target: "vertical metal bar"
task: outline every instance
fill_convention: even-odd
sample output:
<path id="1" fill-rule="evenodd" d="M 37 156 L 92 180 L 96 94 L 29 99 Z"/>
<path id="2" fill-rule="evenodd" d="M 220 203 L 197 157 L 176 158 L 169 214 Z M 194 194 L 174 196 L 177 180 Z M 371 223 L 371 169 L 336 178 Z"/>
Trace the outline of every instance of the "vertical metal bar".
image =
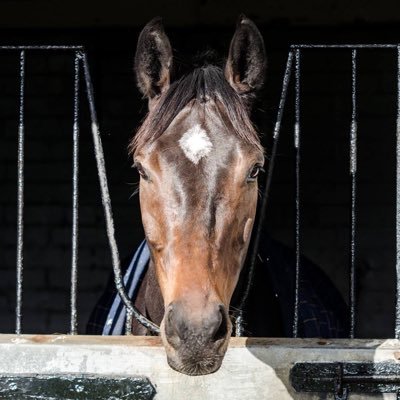
<path id="1" fill-rule="evenodd" d="M 295 283 L 295 297 L 293 321 L 293 337 L 298 337 L 299 303 L 299 292 L 300 270 L 300 194 L 300 117 L 300 80 L 301 76 L 300 65 L 300 55 L 301 57 L 300 49 L 296 49 L 295 54 L 295 115 L 294 136 L 295 158 L 295 178 L 296 182 L 295 187 L 295 246 L 296 260 Z"/>
<path id="2" fill-rule="evenodd" d="M 395 338 L 400 339 L 400 44 L 397 47 L 397 110 L 396 133 L 396 203 L 396 279 L 396 307 L 395 330 Z"/>
<path id="3" fill-rule="evenodd" d="M 24 102 L 25 80 L 25 52 L 24 50 L 20 52 L 20 77 L 19 100 L 19 115 L 18 138 L 18 171 L 17 175 L 18 179 L 17 210 L 17 249 L 16 264 L 17 268 L 16 275 L 17 282 L 16 295 L 16 334 L 21 334 L 22 306 L 22 295 L 23 273 L 23 249 L 24 245 L 23 241 L 24 229 Z"/>
<path id="4" fill-rule="evenodd" d="M 260 213 L 253 245 L 250 261 L 250 268 L 247 283 L 244 294 L 239 305 L 235 323 L 235 336 L 243 336 L 243 314 L 244 310 L 252 283 L 254 274 L 255 263 L 259 248 L 262 228 L 265 220 L 266 210 L 273 173 L 276 155 L 284 109 L 292 69 L 293 59 L 293 51 L 289 51 L 284 75 L 280 100 L 278 110 L 277 117 L 274 128 L 273 137 L 273 145 L 268 167 L 268 173 L 266 179 L 262 200 L 260 208 Z"/>
<path id="5" fill-rule="evenodd" d="M 94 144 L 96 161 L 100 183 L 101 195 L 105 217 L 107 234 L 110 247 L 116 287 L 118 292 L 128 311 L 132 313 L 138 322 L 154 333 L 160 333 L 159 327 L 144 317 L 132 303 L 129 298 L 124 285 L 121 271 L 119 253 L 115 237 L 115 233 L 110 196 L 108 186 L 105 165 L 104 154 L 102 145 L 94 102 L 94 97 L 87 57 L 86 53 L 82 53 L 82 58 L 85 81 L 91 119 L 92 136 Z"/>
<path id="6" fill-rule="evenodd" d="M 81 56 L 80 51 L 75 51 L 74 68 L 74 94 L 73 117 L 73 174 L 72 181 L 73 185 L 72 206 L 72 248 L 71 271 L 71 286 L 70 309 L 71 314 L 70 319 L 70 334 L 73 335 L 77 334 L 77 290 L 78 268 L 78 240 L 79 218 L 79 146 L 79 78 L 80 60 Z"/>
<path id="7" fill-rule="evenodd" d="M 132 335 L 132 329 L 133 315 L 131 311 L 129 310 L 127 310 L 126 315 L 125 332 L 126 335 Z"/>
<path id="8" fill-rule="evenodd" d="M 355 309 L 355 283 L 356 273 L 355 268 L 356 246 L 355 239 L 356 241 L 356 185 L 357 163 L 357 112 L 356 108 L 357 106 L 356 99 L 357 91 L 356 93 L 357 75 L 357 50 L 353 48 L 352 53 L 352 110 L 350 136 L 350 164 L 351 186 L 351 222 L 350 245 L 350 291 L 349 289 L 350 297 L 349 301 L 350 303 L 350 332 L 349 334 L 350 338 L 354 338 L 355 332 L 355 316 L 356 318 Z"/>

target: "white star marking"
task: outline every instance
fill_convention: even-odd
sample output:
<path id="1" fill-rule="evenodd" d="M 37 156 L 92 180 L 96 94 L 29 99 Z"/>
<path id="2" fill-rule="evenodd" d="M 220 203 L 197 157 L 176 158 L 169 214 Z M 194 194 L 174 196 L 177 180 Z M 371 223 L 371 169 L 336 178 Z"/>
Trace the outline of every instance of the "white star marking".
<path id="1" fill-rule="evenodd" d="M 193 127 L 184 133 L 179 141 L 179 144 L 183 151 L 186 157 L 195 164 L 197 165 L 200 160 L 204 157 L 208 155 L 211 150 L 213 146 L 205 130 L 201 128 L 202 127 L 198 124 Z"/>

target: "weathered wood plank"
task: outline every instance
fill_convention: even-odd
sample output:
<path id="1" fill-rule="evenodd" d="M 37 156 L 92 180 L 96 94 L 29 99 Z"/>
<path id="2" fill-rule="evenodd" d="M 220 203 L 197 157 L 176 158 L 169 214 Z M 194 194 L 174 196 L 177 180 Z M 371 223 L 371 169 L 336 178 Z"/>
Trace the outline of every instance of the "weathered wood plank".
<path id="1" fill-rule="evenodd" d="M 33 335 L 0 335 L 0 375 L 34 374 L 69 375 L 90 374 L 95 376 L 114 377 L 129 377 L 144 376 L 148 378 L 156 391 L 155 400 L 178 400 L 182 399 L 199 400 L 246 400 L 327 399 L 326 395 L 300 393 L 296 393 L 290 384 L 289 377 L 290 368 L 297 362 L 380 362 L 384 361 L 399 362 L 400 356 L 400 344 L 398 340 L 351 340 L 271 339 L 233 338 L 221 368 L 215 373 L 207 376 L 189 377 L 173 371 L 167 364 L 164 350 L 158 337 L 112 337 L 49 335 L 45 336 Z M 390 394 L 373 397 L 379 399 L 396 399 Z M 351 400 L 370 398 L 365 395 L 352 395 Z"/>

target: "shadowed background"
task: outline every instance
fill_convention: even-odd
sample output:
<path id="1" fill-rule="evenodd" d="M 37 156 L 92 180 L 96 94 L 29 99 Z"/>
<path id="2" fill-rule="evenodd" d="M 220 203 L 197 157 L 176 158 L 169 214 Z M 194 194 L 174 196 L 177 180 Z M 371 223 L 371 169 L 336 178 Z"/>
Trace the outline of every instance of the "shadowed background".
<path id="1" fill-rule="evenodd" d="M 105 153 L 118 241 L 122 259 L 138 245 L 143 236 L 137 196 L 131 197 L 138 179 L 126 151 L 129 139 L 145 114 L 147 106 L 136 89 L 132 68 L 137 37 L 143 25 L 156 15 L 162 16 L 175 53 L 178 72 L 187 68 L 191 55 L 213 47 L 225 57 L 240 11 L 255 21 L 263 34 L 269 60 L 267 83 L 254 115 L 268 152 L 273 124 L 275 120 L 288 48 L 290 43 L 400 43 L 399 4 L 394 1 L 376 3 L 333 1 L 281 2 L 195 1 L 112 2 L 6 1 L 0 3 L 0 44 L 83 44 L 87 47 Z M 69 331 L 69 285 L 71 254 L 73 55 L 67 52 L 26 52 L 26 119 L 25 255 L 23 314 L 23 333 L 51 333 Z M 359 150 L 357 219 L 358 238 L 357 243 L 358 337 L 393 337 L 394 316 L 395 218 L 395 143 L 397 84 L 397 53 L 392 50 L 366 50 L 359 52 L 358 100 Z M 350 189 L 349 164 L 349 136 L 351 112 L 351 51 L 304 50 L 302 60 L 302 226 L 302 252 L 326 271 L 347 299 L 349 254 Z M 14 326 L 15 288 L 18 86 L 18 53 L 0 52 L 0 332 L 13 332 Z M 79 295 L 78 300 L 79 332 L 84 332 L 89 313 L 105 285 L 111 270 L 111 259 L 106 236 L 90 132 L 86 99 L 82 87 L 81 102 Z M 294 235 L 293 86 L 290 86 L 267 217 L 267 226 L 272 236 L 293 247 Z"/>

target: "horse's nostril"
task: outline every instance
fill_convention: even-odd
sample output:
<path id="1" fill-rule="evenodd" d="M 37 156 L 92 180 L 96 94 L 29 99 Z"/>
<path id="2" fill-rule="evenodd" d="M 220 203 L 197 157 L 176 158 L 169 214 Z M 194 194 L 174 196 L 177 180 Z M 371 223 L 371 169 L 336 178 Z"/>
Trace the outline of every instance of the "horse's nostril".
<path id="1" fill-rule="evenodd" d="M 167 310 L 167 316 L 168 322 L 170 325 L 173 321 L 173 307 L 174 306 L 170 305 Z"/>
<path id="2" fill-rule="evenodd" d="M 165 327 L 165 331 L 169 342 L 174 346 L 178 345 L 181 340 L 185 340 L 188 334 L 189 328 L 189 320 L 187 316 L 184 308 L 181 304 L 177 303 L 171 303 L 167 311 Z"/>
<path id="3" fill-rule="evenodd" d="M 218 310 L 219 308 L 219 321 L 220 321 L 219 325 L 215 331 L 213 336 L 212 336 L 211 340 L 215 342 L 217 341 L 225 338 L 227 334 L 228 329 L 227 316 L 226 318 L 225 308 L 223 305 L 219 305 Z"/>
<path id="4" fill-rule="evenodd" d="M 165 332 L 167 337 L 169 341 L 172 345 L 176 345 L 179 340 L 179 334 L 177 330 L 176 322 L 175 317 L 175 313 L 172 305 L 170 305 L 167 310 L 165 326 Z"/>

